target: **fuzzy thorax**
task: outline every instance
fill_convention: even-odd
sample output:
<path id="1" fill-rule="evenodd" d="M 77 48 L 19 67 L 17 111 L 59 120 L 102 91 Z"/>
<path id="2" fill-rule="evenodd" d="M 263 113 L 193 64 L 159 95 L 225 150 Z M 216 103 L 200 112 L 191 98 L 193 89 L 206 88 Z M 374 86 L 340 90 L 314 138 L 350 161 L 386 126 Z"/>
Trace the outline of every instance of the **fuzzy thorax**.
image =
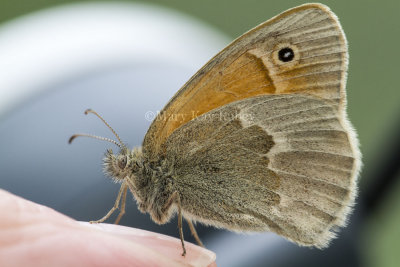
<path id="1" fill-rule="evenodd" d="M 124 147 L 118 154 L 113 154 L 112 150 L 108 149 L 103 160 L 104 172 L 117 183 L 126 183 L 137 201 L 138 207 L 141 212 L 148 212 L 152 218 L 156 223 L 161 224 L 168 222 L 173 212 L 174 201 L 172 195 L 174 191 L 173 186 L 173 179 L 164 162 L 159 162 L 150 164 L 146 161 L 141 148 L 135 148 L 131 150 Z"/>

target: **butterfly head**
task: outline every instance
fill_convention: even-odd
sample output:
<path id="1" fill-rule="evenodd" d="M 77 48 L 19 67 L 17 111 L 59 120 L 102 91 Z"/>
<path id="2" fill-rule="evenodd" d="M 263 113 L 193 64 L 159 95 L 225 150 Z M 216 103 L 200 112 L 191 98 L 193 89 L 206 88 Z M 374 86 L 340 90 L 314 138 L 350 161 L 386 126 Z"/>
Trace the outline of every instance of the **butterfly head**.
<path id="1" fill-rule="evenodd" d="M 131 150 L 125 147 L 123 147 L 117 155 L 113 153 L 112 149 L 108 149 L 105 154 L 103 161 L 103 169 L 106 174 L 110 177 L 117 181 L 123 180 L 127 177 L 138 174 L 143 168 L 143 161 L 141 157 L 142 153 L 140 148 L 135 148 Z"/>

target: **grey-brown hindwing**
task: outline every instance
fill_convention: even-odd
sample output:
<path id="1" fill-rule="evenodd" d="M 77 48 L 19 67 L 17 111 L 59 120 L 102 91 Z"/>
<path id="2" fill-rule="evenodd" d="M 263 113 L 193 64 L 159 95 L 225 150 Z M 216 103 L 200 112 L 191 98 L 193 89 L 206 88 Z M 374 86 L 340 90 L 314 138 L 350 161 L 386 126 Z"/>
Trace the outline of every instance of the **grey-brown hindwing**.
<path id="1" fill-rule="evenodd" d="M 170 136 L 166 144 L 167 163 L 171 165 L 174 179 L 174 186 L 180 195 L 184 215 L 196 221 L 239 231 L 273 231 L 303 245 L 326 246 L 332 237 L 336 226 L 343 226 L 346 216 L 352 205 L 355 197 L 356 161 L 349 127 L 341 121 L 335 102 L 304 94 L 292 94 L 290 95 L 267 95 L 245 99 L 229 104 L 198 117 L 179 128 Z"/>

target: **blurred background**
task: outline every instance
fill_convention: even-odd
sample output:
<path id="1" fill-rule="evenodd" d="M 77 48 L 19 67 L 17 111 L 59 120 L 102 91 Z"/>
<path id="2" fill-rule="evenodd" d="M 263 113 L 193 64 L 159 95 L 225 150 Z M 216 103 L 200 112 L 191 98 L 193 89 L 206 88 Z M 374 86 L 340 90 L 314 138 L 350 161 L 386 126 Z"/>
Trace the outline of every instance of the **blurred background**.
<path id="1" fill-rule="evenodd" d="M 86 221 L 100 218 L 112 207 L 119 188 L 102 174 L 101 165 L 103 154 L 112 144 L 82 138 L 68 146 L 67 141 L 72 133 L 87 132 L 102 136 L 113 137 L 108 130 L 96 117 L 82 115 L 85 108 L 92 108 L 101 113 L 129 146 L 139 146 L 151 122 L 144 117 L 147 111 L 158 112 L 169 99 L 204 63 L 235 38 L 256 25 L 287 9 L 305 3 L 301 1 L 252 0 L 248 1 L 189 1 L 185 0 L 111 1 L 0 0 L 0 187 L 25 198 L 51 207 L 78 220 Z M 350 223 L 327 250 L 301 248 L 271 233 L 243 235 L 198 225 L 199 234 L 207 248 L 217 252 L 217 266 L 400 266 L 400 156 L 400 91 L 398 87 L 400 27 L 398 16 L 400 2 L 396 0 L 358 1 L 324 1 L 339 17 L 348 39 L 350 52 L 350 63 L 347 87 L 348 91 L 349 116 L 359 135 L 364 165 L 360 182 L 360 192 L 355 211 L 350 219 Z M 163 226 L 155 225 L 147 215 L 140 214 L 130 197 L 122 224 L 179 237 L 175 219 Z M 184 225 L 186 239 L 192 242 L 187 225 Z"/>

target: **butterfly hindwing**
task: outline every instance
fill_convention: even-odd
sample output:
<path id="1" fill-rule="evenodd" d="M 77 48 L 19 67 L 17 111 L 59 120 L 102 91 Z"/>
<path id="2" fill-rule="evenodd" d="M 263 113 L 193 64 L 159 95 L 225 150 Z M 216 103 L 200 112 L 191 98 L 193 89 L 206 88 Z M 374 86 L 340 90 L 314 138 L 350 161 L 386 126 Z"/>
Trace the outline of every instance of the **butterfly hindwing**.
<path id="1" fill-rule="evenodd" d="M 347 134 L 348 129 L 341 123 L 337 109 L 329 101 L 312 96 L 300 94 L 291 95 L 269 95 L 253 97 L 232 103 L 202 115 L 179 128 L 169 138 L 166 144 L 167 161 L 174 165 L 169 168 L 174 170 L 175 186 L 180 193 L 182 206 L 185 216 L 201 222 L 239 231 L 273 231 L 303 245 L 326 246 L 334 235 L 333 231 L 336 226 L 343 226 L 347 214 L 352 206 L 355 194 L 355 181 L 359 162 L 355 158 L 353 139 Z"/>

